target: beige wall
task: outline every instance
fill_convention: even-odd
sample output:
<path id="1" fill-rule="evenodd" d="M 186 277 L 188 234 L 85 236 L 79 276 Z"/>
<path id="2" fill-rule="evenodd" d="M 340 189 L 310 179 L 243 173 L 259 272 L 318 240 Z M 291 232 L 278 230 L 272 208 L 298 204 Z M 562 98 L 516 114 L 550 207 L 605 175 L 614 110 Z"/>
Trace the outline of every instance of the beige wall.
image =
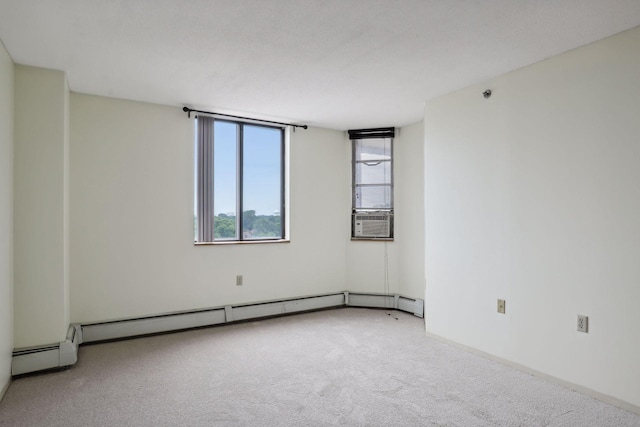
<path id="1" fill-rule="evenodd" d="M 346 168 L 336 167 L 336 160 L 343 161 L 343 132 L 313 128 L 290 133 L 291 176 L 290 215 L 291 243 L 193 246 L 194 123 L 181 109 L 72 93 L 71 98 L 71 283 L 72 322 L 85 322 L 314 294 L 344 290 L 345 278 L 345 247 L 348 233 L 344 200 L 349 200 L 349 176 Z M 235 276 L 244 275 L 244 286 L 235 286 Z"/>
<path id="2" fill-rule="evenodd" d="M 13 185 L 7 181 L 2 207 L 11 214 L 3 218 L 7 232 L 15 230 L 14 246 L 7 242 L 5 262 L 14 264 L 15 280 L 10 279 L 11 269 L 6 269 L 5 301 L 13 310 L 13 337 L 5 336 L 8 348 L 18 348 L 62 342 L 69 322 L 86 322 L 341 291 L 392 292 L 421 298 L 422 267 L 420 221 L 421 170 L 416 160 L 421 152 L 421 124 L 399 130 L 396 147 L 396 240 L 390 243 L 349 241 L 351 166 L 350 144 L 344 132 L 315 128 L 290 132 L 290 244 L 193 246 L 193 123 L 177 108 L 78 94 L 70 94 L 64 72 L 12 64 L 5 52 L 3 87 L 8 95 L 15 90 L 15 103 L 6 95 L 4 105 L 16 133 L 13 138 L 8 126 L 3 135 L 3 149 L 10 153 L 15 139 L 15 160 L 4 156 L 6 174 L 13 168 Z M 244 286 L 235 287 L 235 275 L 244 275 Z M 14 280 L 15 288 L 13 299 L 9 294 Z"/>
<path id="3" fill-rule="evenodd" d="M 11 368 L 11 356 L 13 348 L 13 94 L 14 64 L 0 41 L 0 400 L 10 380 Z"/>
<path id="4" fill-rule="evenodd" d="M 350 146 L 344 132 L 315 128 L 290 132 L 290 217 L 291 243 L 279 244 L 193 246 L 193 124 L 179 108 L 133 102 L 73 93 L 71 99 L 71 314 L 72 322 L 86 322 L 316 294 L 343 290 L 384 292 L 384 244 L 379 242 L 350 242 Z M 411 151 L 421 147 L 421 124 L 409 128 L 399 144 L 401 181 L 411 187 L 404 197 L 406 208 L 401 209 L 401 218 L 405 215 L 420 228 L 421 198 L 409 199 L 408 194 L 421 187 L 419 156 L 412 156 Z M 404 265 L 413 264 L 404 275 L 411 295 L 422 299 L 423 257 L 412 249 L 423 239 L 422 233 L 411 234 L 408 226 L 396 241 L 388 244 L 390 292 L 401 292 L 399 249 L 406 239 L 411 261 L 403 260 Z M 234 277 L 239 274 L 244 275 L 244 286 L 236 286 Z M 416 203 L 416 213 L 408 213 Z"/>
<path id="5" fill-rule="evenodd" d="M 68 167 L 68 139 L 65 123 L 68 118 L 67 89 L 65 73 L 58 71 L 15 65 L 15 78 L 14 130 L 15 134 L 14 159 L 14 269 L 15 277 L 14 300 L 14 347 L 19 348 L 60 342 L 64 340 L 69 322 L 68 291 L 68 276 L 65 268 L 68 256 L 65 245 L 68 210 L 64 204 L 67 197 L 65 189 L 65 171 Z"/>
<path id="6" fill-rule="evenodd" d="M 389 242 L 375 241 L 349 241 L 347 248 L 347 289 L 356 292 L 393 293 L 420 299 L 424 299 L 424 229 L 423 212 L 424 202 L 422 152 L 423 141 L 422 122 L 396 129 L 396 135 L 394 139 L 394 240 Z M 349 174 L 347 185 L 351 185 L 351 143 L 345 136 L 345 152 L 347 169 Z M 349 198 L 346 203 L 345 211 L 349 210 L 352 202 Z"/>
<path id="7" fill-rule="evenodd" d="M 424 176 L 423 159 L 424 145 L 423 122 L 400 128 L 395 143 L 395 215 L 397 220 L 395 224 L 395 238 L 399 244 L 399 248 L 397 260 L 398 264 L 400 286 L 399 293 L 405 296 L 424 300 L 425 282 L 424 259 Z"/>
<path id="8" fill-rule="evenodd" d="M 353 292 L 365 292 L 397 294 L 401 289 L 399 266 L 400 240 L 396 238 L 392 241 L 350 240 L 350 234 L 351 190 L 351 142 L 345 138 L 348 153 L 346 162 L 348 173 L 345 183 L 349 190 L 347 199 L 342 208 L 343 215 L 347 225 L 345 237 L 348 241 L 346 256 L 346 272 L 347 278 L 346 289 Z M 394 154 L 398 153 L 398 148 L 394 141 Z M 394 217 L 395 222 L 401 221 L 399 217 Z M 398 165 L 393 163 L 397 170 Z"/>
<path id="9" fill-rule="evenodd" d="M 427 103 L 425 112 L 426 324 L 429 332 L 635 405 L 640 405 L 640 342 L 636 326 L 640 323 L 640 263 L 638 257 L 640 242 L 640 142 L 640 84 L 640 27 Z M 576 332 L 576 315 L 589 315 L 589 334 Z M 496 314 L 496 299 L 506 298 L 507 315 Z M 486 101 L 481 94 L 489 87 L 494 95 Z"/>

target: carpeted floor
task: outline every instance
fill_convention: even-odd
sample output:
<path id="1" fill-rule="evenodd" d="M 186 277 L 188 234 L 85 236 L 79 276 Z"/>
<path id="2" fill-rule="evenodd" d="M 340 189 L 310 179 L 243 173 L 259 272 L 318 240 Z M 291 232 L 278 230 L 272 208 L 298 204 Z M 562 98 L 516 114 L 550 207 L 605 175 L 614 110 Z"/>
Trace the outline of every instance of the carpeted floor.
<path id="1" fill-rule="evenodd" d="M 333 425 L 366 426 L 640 426 L 640 416 L 625 411 L 489 360 L 426 337 L 423 320 L 403 312 L 347 308 L 130 340 L 80 347 L 78 364 L 67 370 L 15 379 L 0 405 L 0 426 L 329 426 Z"/>

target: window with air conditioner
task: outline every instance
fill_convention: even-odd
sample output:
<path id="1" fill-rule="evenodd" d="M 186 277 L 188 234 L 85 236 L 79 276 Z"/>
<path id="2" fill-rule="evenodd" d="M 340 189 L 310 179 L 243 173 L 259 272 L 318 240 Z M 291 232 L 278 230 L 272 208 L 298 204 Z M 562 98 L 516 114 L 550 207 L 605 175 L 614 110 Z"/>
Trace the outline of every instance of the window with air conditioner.
<path id="1" fill-rule="evenodd" d="M 388 240 L 393 238 L 393 148 L 394 128 L 349 130 L 352 146 L 352 239 L 379 239 Z"/>

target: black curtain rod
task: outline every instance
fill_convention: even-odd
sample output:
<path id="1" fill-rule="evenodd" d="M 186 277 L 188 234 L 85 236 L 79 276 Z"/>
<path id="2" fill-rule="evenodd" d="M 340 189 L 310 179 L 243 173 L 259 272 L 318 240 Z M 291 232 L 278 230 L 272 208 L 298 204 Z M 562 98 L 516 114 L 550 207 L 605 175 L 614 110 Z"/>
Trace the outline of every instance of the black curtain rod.
<path id="1" fill-rule="evenodd" d="M 190 118 L 192 113 L 198 113 L 232 118 L 257 122 L 267 123 L 287 126 L 291 126 L 295 128 L 299 127 L 307 130 L 308 126 L 306 125 L 298 125 L 287 123 L 265 120 L 225 114 L 210 112 L 192 109 L 187 106 L 183 107 L 183 111 L 188 113 L 188 117 Z"/>

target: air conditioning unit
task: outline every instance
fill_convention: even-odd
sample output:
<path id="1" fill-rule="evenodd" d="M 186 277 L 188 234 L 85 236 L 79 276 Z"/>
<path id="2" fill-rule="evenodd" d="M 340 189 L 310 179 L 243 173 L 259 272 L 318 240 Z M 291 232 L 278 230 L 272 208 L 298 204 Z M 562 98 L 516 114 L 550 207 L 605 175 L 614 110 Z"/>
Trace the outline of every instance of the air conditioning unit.
<path id="1" fill-rule="evenodd" d="M 370 213 L 353 213 L 353 232 L 354 237 L 369 238 L 388 238 L 392 237 L 392 221 L 393 215 L 389 212 L 374 212 Z"/>

